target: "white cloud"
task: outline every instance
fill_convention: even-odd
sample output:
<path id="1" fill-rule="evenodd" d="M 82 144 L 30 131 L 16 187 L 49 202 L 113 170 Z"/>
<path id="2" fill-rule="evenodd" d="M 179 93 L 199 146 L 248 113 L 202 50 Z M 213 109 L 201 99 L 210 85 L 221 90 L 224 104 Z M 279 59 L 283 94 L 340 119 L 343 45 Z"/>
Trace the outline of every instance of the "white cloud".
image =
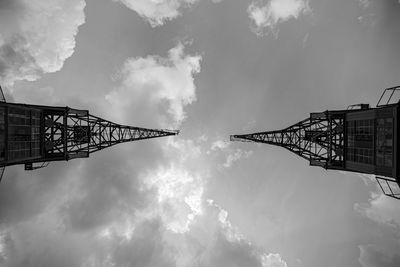
<path id="1" fill-rule="evenodd" d="M 372 221 L 376 223 L 379 227 L 374 227 L 374 239 L 368 244 L 362 244 L 359 246 L 360 252 L 359 261 L 363 267 L 388 266 L 399 266 L 400 262 L 400 211 L 399 200 L 393 199 L 384 195 L 376 185 L 377 190 L 371 193 L 371 197 L 368 203 L 358 203 L 354 205 L 354 209 L 360 214 Z"/>
<path id="2" fill-rule="evenodd" d="M 0 263 L 1 263 L 7 260 L 6 249 L 6 244 L 7 232 L 5 231 L 0 231 Z"/>
<path id="3" fill-rule="evenodd" d="M 240 149 L 236 149 L 234 153 L 228 155 L 224 164 L 222 165 L 226 168 L 227 168 L 231 167 L 233 163 L 243 157 L 245 158 L 249 158 L 252 154 L 254 152 L 250 151 L 243 151 Z"/>
<path id="4" fill-rule="evenodd" d="M 237 230 L 227 218 L 228 218 L 228 212 L 217 205 L 211 200 L 209 200 L 209 203 L 214 206 L 219 210 L 218 216 L 218 220 L 222 229 L 224 229 L 226 238 L 231 242 L 236 242 L 245 241 L 245 239 L 243 235 Z"/>
<path id="5" fill-rule="evenodd" d="M 136 212 L 136 219 L 143 222 L 158 219 L 164 230 L 160 230 L 160 238 L 159 243 L 163 245 L 162 253 L 164 258 L 173 260 L 175 266 L 184 267 L 191 266 L 200 267 L 213 266 L 226 267 L 235 265 L 253 267 L 286 267 L 285 261 L 281 259 L 279 254 L 267 254 L 263 249 L 252 245 L 229 220 L 228 212 L 210 200 L 205 200 L 208 182 L 211 177 L 208 162 L 209 156 L 198 142 L 190 140 L 175 139 L 169 140 L 161 146 L 168 159 L 168 163 L 163 164 L 157 168 L 144 172 L 140 179 L 142 183 L 142 190 L 151 190 L 154 194 L 153 201 L 143 210 Z M 214 142 L 214 148 L 218 151 L 220 146 L 224 147 L 223 142 Z M 135 241 L 135 235 L 139 232 L 135 230 L 131 239 Z"/>
<path id="6" fill-rule="evenodd" d="M 127 157 L 117 152 L 108 163 L 99 158 L 94 160 L 92 167 L 85 166 L 78 172 L 74 172 L 74 182 L 69 181 L 70 185 L 62 185 L 64 189 L 54 188 L 49 199 L 54 198 L 58 201 L 42 201 L 52 206 L 38 215 L 24 221 L 5 226 L 5 239 L 0 233 L 0 257 L 3 250 L 5 266 L 21 266 L 23 262 L 29 262 L 33 265 L 48 266 L 151 266 L 206 267 L 211 266 L 228 267 L 232 266 L 261 267 L 285 267 L 284 262 L 278 254 L 270 254 L 262 248 L 252 245 L 230 220 L 228 212 L 211 201 L 205 201 L 208 182 L 211 178 L 208 161 L 209 157 L 198 142 L 172 138 L 159 147 L 167 159 L 154 165 L 140 161 L 140 155 L 124 163 L 121 159 Z M 61 251 L 68 251 L 68 257 Z M 49 251 L 49 255 L 42 252 Z M 59 195 L 64 197 L 53 197 Z"/>
<path id="7" fill-rule="evenodd" d="M 380 193 L 372 193 L 372 196 L 368 204 L 367 203 L 361 204 L 355 204 L 355 210 L 360 213 L 372 220 L 379 223 L 388 225 L 400 228 L 400 211 L 399 200 L 393 199 L 379 192 Z"/>
<path id="8" fill-rule="evenodd" d="M 214 151 L 218 149 L 221 150 L 223 150 L 229 147 L 230 145 L 230 143 L 228 141 L 218 140 L 214 142 L 213 142 L 211 146 L 211 150 Z"/>
<path id="9" fill-rule="evenodd" d="M 203 210 L 202 201 L 208 175 L 207 170 L 202 167 L 201 148 L 191 140 L 175 139 L 171 138 L 165 143 L 161 147 L 169 160 L 166 164 L 160 166 L 156 169 L 149 170 L 142 175 L 141 179 L 145 190 L 155 190 L 156 199 L 143 214 L 146 218 L 159 217 L 165 226 L 167 230 L 177 233 L 184 233 L 188 231 L 191 224 L 196 217 L 202 214 Z"/>
<path id="10" fill-rule="evenodd" d="M 176 233 L 183 233 L 188 231 L 190 225 L 194 218 L 202 213 L 202 197 L 204 189 L 204 185 L 201 177 L 195 174 L 193 174 L 181 167 L 172 165 L 167 168 L 162 167 L 155 171 L 148 173 L 146 177 L 143 178 L 144 182 L 148 189 L 155 188 L 156 190 L 157 202 L 155 206 L 150 207 L 151 211 L 150 212 L 157 216 L 160 216 L 167 229 Z"/>
<path id="11" fill-rule="evenodd" d="M 233 163 L 238 160 L 242 158 L 248 158 L 252 155 L 253 151 L 249 150 L 250 151 L 243 151 L 242 149 L 238 148 L 235 149 L 231 147 L 231 142 L 223 140 L 216 140 L 211 144 L 210 148 L 207 152 L 208 155 L 218 156 L 216 155 L 220 154 L 224 154 L 225 158 L 223 163 L 218 165 L 219 169 L 232 167 Z"/>
<path id="12" fill-rule="evenodd" d="M 266 254 L 262 255 L 262 266 L 265 267 L 287 267 L 287 265 L 285 261 L 281 258 L 280 254 L 269 253 L 271 254 Z"/>
<path id="13" fill-rule="evenodd" d="M 85 20 L 84 9 L 86 2 L 82 0 L 3 0 L 0 6 L 0 78 L 3 85 L 13 85 L 15 81 L 24 80 L 32 81 L 37 79 L 45 73 L 55 72 L 61 69 L 66 59 L 73 54 L 75 46 L 75 37 L 78 31 L 78 27 L 83 24 Z"/>
<path id="14" fill-rule="evenodd" d="M 308 0 L 270 0 L 265 4 L 261 1 L 252 2 L 248 8 L 247 11 L 252 22 L 252 30 L 259 36 L 267 35 L 270 31 L 271 32 L 276 35 L 278 31 L 277 27 L 279 23 L 285 22 L 292 18 L 298 19 L 300 15 L 303 15 L 311 12 Z"/>
<path id="15" fill-rule="evenodd" d="M 115 0 L 113 1 L 120 2 L 137 13 L 149 22 L 152 27 L 163 25 L 167 21 L 175 18 L 181 15 L 181 9 L 189 6 L 193 4 L 199 0 Z"/>
<path id="16" fill-rule="evenodd" d="M 185 116 L 184 107 L 192 103 L 196 100 L 196 88 L 194 82 L 194 75 L 200 72 L 200 66 L 201 56 L 197 55 L 186 55 L 184 52 L 184 45 L 180 42 L 177 46 L 169 50 L 168 57 L 164 58 L 157 56 L 148 56 L 145 58 L 133 58 L 126 60 L 117 78 L 121 85 L 106 96 L 106 100 L 111 104 L 114 110 L 110 110 L 117 120 L 126 122 L 126 120 L 134 114 L 139 113 L 144 121 L 156 121 L 166 127 L 177 126 L 184 120 Z"/>

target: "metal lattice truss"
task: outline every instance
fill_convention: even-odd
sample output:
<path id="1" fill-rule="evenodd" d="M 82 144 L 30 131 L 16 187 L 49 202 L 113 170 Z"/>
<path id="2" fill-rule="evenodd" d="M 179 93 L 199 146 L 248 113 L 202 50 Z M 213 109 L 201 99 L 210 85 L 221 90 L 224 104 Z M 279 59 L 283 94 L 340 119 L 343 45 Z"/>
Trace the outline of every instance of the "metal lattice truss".
<path id="1" fill-rule="evenodd" d="M 320 113 L 311 113 L 309 118 L 303 120 L 293 125 L 281 130 L 254 133 L 250 134 L 236 135 L 231 136 L 231 141 L 249 141 L 269 144 L 283 147 L 300 156 L 309 161 L 311 165 L 332 169 L 344 169 L 344 117 L 345 112 L 341 111 L 327 111 Z"/>
<path id="2" fill-rule="evenodd" d="M 44 110 L 44 137 L 43 148 L 45 152 L 45 160 L 67 160 L 77 158 L 88 157 L 89 154 L 114 145 L 120 143 L 167 136 L 178 134 L 178 131 L 150 129 L 120 125 L 89 114 L 87 110 L 78 110 L 67 108 L 62 112 L 55 110 Z"/>

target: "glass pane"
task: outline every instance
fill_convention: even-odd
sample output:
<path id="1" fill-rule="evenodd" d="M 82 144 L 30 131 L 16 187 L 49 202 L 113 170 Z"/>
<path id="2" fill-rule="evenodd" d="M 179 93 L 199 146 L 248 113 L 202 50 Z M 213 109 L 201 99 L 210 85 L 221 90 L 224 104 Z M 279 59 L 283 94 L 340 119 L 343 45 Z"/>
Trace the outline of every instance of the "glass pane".
<path id="1" fill-rule="evenodd" d="M 370 119 L 371 120 L 367 120 L 349 121 L 347 124 L 347 160 L 357 162 L 368 164 L 373 164 L 374 162 L 373 156 L 374 144 L 374 120 Z"/>
<path id="2" fill-rule="evenodd" d="M 392 153 L 393 149 L 393 118 L 381 118 L 377 120 L 377 140 L 376 145 L 377 161 L 377 165 L 380 166 L 392 167 L 393 163 L 393 157 Z"/>
<path id="3" fill-rule="evenodd" d="M 9 107 L 8 114 L 8 154 L 9 160 L 14 160 L 40 156 L 40 111 L 22 107 Z"/>

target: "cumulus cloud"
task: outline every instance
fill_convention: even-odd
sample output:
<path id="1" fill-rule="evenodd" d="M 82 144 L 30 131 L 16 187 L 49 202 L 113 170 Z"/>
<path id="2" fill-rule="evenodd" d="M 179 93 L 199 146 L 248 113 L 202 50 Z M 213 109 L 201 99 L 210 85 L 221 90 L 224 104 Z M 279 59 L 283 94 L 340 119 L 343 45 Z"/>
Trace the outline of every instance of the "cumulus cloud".
<path id="1" fill-rule="evenodd" d="M 230 146 L 231 143 L 229 141 L 221 140 L 217 140 L 212 143 L 210 148 L 207 152 L 208 155 L 219 153 L 225 154 L 225 158 L 224 163 L 218 165 L 220 169 L 224 168 L 228 168 L 232 167 L 233 163 L 238 160 L 242 158 L 249 158 L 253 153 L 254 152 L 250 150 L 248 151 L 243 151 L 242 149 L 238 148 L 235 149 Z"/>
<path id="2" fill-rule="evenodd" d="M 143 120 L 148 121 L 155 121 L 165 126 L 178 125 L 184 120 L 185 116 L 184 107 L 192 103 L 196 100 L 196 87 L 194 81 L 194 75 L 200 72 L 200 66 L 201 56 L 197 55 L 186 55 L 184 51 L 184 45 L 180 42 L 177 46 L 169 50 L 168 57 L 148 56 L 145 58 L 133 58 L 126 60 L 121 70 L 116 79 L 121 85 L 108 94 L 105 99 L 114 107 L 113 113 L 118 117 L 116 119 L 125 121 L 134 114 L 140 113 Z"/>
<path id="3" fill-rule="evenodd" d="M 368 203 L 357 203 L 354 207 L 357 212 L 375 223 L 379 226 L 379 230 L 374 235 L 375 237 L 373 242 L 366 244 L 362 244 L 359 246 L 360 252 L 359 261 L 363 267 L 388 266 L 398 266 L 400 263 L 400 209 L 398 202 L 399 201 L 386 196 L 378 190 L 371 193 L 371 197 Z"/>
<path id="4" fill-rule="evenodd" d="M 167 229 L 176 233 L 183 233 L 188 231 L 191 223 L 196 217 L 202 213 L 202 206 L 201 202 L 204 189 L 204 185 L 202 179 L 198 175 L 193 174 L 181 167 L 182 168 L 172 165 L 167 168 L 162 167 L 155 171 L 148 173 L 144 179 L 147 189 L 155 188 L 157 197 L 157 205 L 150 208 L 150 213 L 160 217 Z"/>
<path id="5" fill-rule="evenodd" d="M 311 11 L 308 0 L 269 0 L 266 4 L 265 1 L 258 1 L 252 2 L 249 6 L 247 10 L 249 16 L 252 22 L 251 28 L 258 36 L 262 36 L 266 35 L 270 32 L 276 35 L 278 32 L 278 24 L 287 21 L 292 18 L 297 19 L 302 15 L 310 13 Z"/>
<path id="6" fill-rule="evenodd" d="M 24 80 L 32 81 L 38 79 L 42 74 L 55 72 L 61 69 L 66 59 L 73 54 L 75 46 L 75 37 L 78 32 L 78 27 L 84 23 L 85 19 L 84 10 L 85 4 L 85 0 L 50 0 L 46 1 L 36 0 L 2 0 L 0 5 L 0 79 L 3 85 L 13 85 L 15 81 Z"/>
<path id="7" fill-rule="evenodd" d="M 43 200 L 43 208 L 36 216 L 1 226 L 0 231 L 0 262 L 8 266 L 21 266 L 25 262 L 40 266 L 149 266 L 206 267 L 210 266 L 287 267 L 285 262 L 277 253 L 270 253 L 263 248 L 252 245 L 234 224 L 230 221 L 228 212 L 211 200 L 206 200 L 207 181 L 211 178 L 207 155 L 199 143 L 189 140 L 171 138 L 161 144 L 160 148 L 166 159 L 153 164 L 139 160 L 143 155 L 127 157 L 119 151 L 108 151 L 88 164 L 84 163 L 74 169 L 74 179 L 59 178 L 67 182 L 60 187 L 50 191 L 52 195 Z M 106 162 L 101 157 L 109 153 L 113 154 Z"/>
<path id="8" fill-rule="evenodd" d="M 208 174 L 201 156 L 202 152 L 199 145 L 190 140 L 178 139 L 170 139 L 161 146 L 169 161 L 165 164 L 161 165 L 154 169 L 148 170 L 142 174 L 140 179 L 142 182 L 141 190 L 153 190 L 156 196 L 147 209 L 142 210 L 141 215 L 147 219 L 154 218 L 160 218 L 166 229 L 175 233 L 184 233 L 188 231 L 191 224 L 197 216 L 201 215 L 203 211 L 202 201 Z"/>
<path id="9" fill-rule="evenodd" d="M 167 143 L 162 143 L 161 148 L 169 160 L 154 168 L 143 170 L 139 178 L 139 194 L 148 195 L 146 205 L 135 209 L 129 217 L 117 216 L 111 222 L 97 229 L 97 247 L 94 251 L 86 252 L 92 256 L 86 258 L 87 267 L 91 264 L 123 266 L 131 265 L 136 266 L 176 266 L 180 267 L 195 266 L 201 267 L 212 266 L 228 267 L 233 265 L 255 267 L 286 267 L 286 263 L 279 254 L 269 253 L 262 249 L 251 244 L 229 220 L 228 212 L 210 200 L 205 200 L 205 193 L 210 175 L 206 161 L 207 157 L 205 152 L 197 142 L 181 139 L 169 139 Z"/>
<path id="10" fill-rule="evenodd" d="M 215 237 L 208 241 L 210 247 L 202 253 L 205 253 L 199 257 L 200 259 L 198 266 L 244 266 L 277 267 L 286 267 L 286 262 L 281 258 L 280 254 L 267 253 L 261 248 L 255 246 L 244 237 L 237 228 L 232 225 L 228 218 L 229 215 L 227 211 L 222 208 L 211 200 L 208 200 L 206 207 L 209 222 L 202 225 L 204 231 L 209 231 L 209 233 Z M 199 229 L 194 228 L 193 234 L 201 234 L 208 236 L 202 232 L 195 232 Z"/>
<path id="11" fill-rule="evenodd" d="M 380 193 L 373 193 L 369 203 L 357 204 L 355 206 L 355 210 L 372 220 L 381 224 L 386 224 L 396 226 L 400 229 L 400 208 L 397 200 L 390 198 L 379 192 Z"/>
<path id="12" fill-rule="evenodd" d="M 260 248 L 253 245 L 241 235 L 236 228 L 232 226 L 231 222 L 227 219 L 228 213 L 212 201 L 203 201 L 203 213 L 196 217 L 189 230 L 183 234 L 179 234 L 165 231 L 162 239 L 165 245 L 165 251 L 174 255 L 176 266 L 182 267 L 187 266 L 203 267 L 210 266 L 228 267 L 229 266 L 268 267 L 280 266 L 284 267 L 287 265 L 276 265 L 276 261 L 266 261 L 265 259 L 271 256 Z M 273 254 L 278 258 L 280 254 Z M 285 264 L 284 260 L 280 261 Z"/>
<path id="13" fill-rule="evenodd" d="M 249 158 L 252 154 L 254 152 L 250 151 L 243 151 L 240 149 L 235 149 L 237 150 L 233 153 L 228 155 L 224 164 L 222 165 L 226 168 L 227 168 L 231 167 L 234 162 L 242 158 Z"/>
<path id="14" fill-rule="evenodd" d="M 152 27 L 163 25 L 166 21 L 171 20 L 181 15 L 181 9 L 189 6 L 193 4 L 199 0 L 112 0 L 123 4 L 127 7 L 138 13 L 140 16 L 148 21 Z"/>
<path id="15" fill-rule="evenodd" d="M 229 147 L 230 143 L 228 141 L 218 140 L 213 142 L 210 149 L 213 151 L 218 150 L 216 149 L 223 150 Z"/>
<path id="16" fill-rule="evenodd" d="M 262 266 L 265 267 L 287 267 L 287 263 L 283 260 L 280 254 L 279 254 L 269 253 L 271 254 L 266 254 L 262 255 Z"/>
<path id="17" fill-rule="evenodd" d="M 85 161 L 72 161 L 64 173 L 59 171 L 60 165 L 50 173 L 28 179 L 8 179 L 0 190 L 1 216 L 9 219 L 0 226 L 0 263 L 9 266 L 21 266 L 27 262 L 34 266 L 158 266 L 201 267 L 211 266 L 286 267 L 285 261 L 277 254 L 251 244 L 230 221 L 228 212 L 214 203 L 205 199 L 210 179 L 215 178 L 210 163 L 213 159 L 206 151 L 223 152 L 223 163 L 227 153 L 233 152 L 225 142 L 215 142 L 213 150 L 205 138 L 183 139 L 179 136 L 125 145 L 97 154 Z M 193 76 L 200 71 L 200 56 L 184 54 L 184 44 L 179 44 L 171 50 L 167 57 L 152 56 L 127 60 L 115 80 L 120 84 L 105 98 L 112 104 L 107 112 L 114 113 L 120 122 L 137 125 L 127 120 L 139 117 L 151 125 L 180 125 L 185 117 L 185 107 L 195 101 L 196 95 Z M 26 215 L 22 217 L 13 215 L 20 212 Z M 20 208 L 25 205 L 30 214 Z M 15 195 L 20 196 L 16 202 Z"/>
<path id="18" fill-rule="evenodd" d="M 209 266 L 229 267 L 233 265 L 255 267 L 286 267 L 286 263 L 279 254 L 267 253 L 262 249 L 251 244 L 229 220 L 228 212 L 211 200 L 205 200 L 205 194 L 207 190 L 208 180 L 212 177 L 207 153 L 202 144 L 191 140 L 179 139 L 170 139 L 160 146 L 169 160 L 157 168 L 148 170 L 142 173 L 140 180 L 142 184 L 140 187 L 142 191 L 150 190 L 154 195 L 147 207 L 135 213 L 137 224 L 152 221 L 159 221 L 159 227 L 156 236 L 160 245 L 157 249 L 165 262 L 179 267 L 194 266 L 202 267 Z M 139 232 L 135 229 L 132 236 L 132 241 Z M 222 142 L 214 142 L 215 148 Z M 114 263 L 119 264 L 118 259 Z"/>

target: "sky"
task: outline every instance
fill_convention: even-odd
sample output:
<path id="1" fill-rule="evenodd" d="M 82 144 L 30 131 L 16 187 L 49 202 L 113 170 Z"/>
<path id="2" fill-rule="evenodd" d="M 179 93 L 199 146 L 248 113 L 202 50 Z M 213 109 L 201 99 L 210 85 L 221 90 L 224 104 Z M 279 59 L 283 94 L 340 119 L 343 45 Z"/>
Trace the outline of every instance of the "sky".
<path id="1" fill-rule="evenodd" d="M 375 105 L 383 89 L 397 85 L 400 66 L 400 3 L 396 0 L 245 0 L 0 0 L 0 83 L 9 102 L 64 106 L 88 110 L 93 114 L 118 123 L 151 128 L 181 129 L 178 136 L 121 144 L 93 154 L 88 158 L 50 164 L 47 168 L 26 173 L 21 166 L 7 167 L 0 186 L 0 266 L 110 266 L 286 267 L 349 266 L 353 267 L 400 266 L 400 206 L 398 202 L 382 195 L 373 177 L 354 173 L 331 171 L 309 166 L 308 162 L 282 148 L 252 143 L 229 142 L 229 135 L 281 129 L 305 118 L 312 112 L 345 108 L 350 104 L 365 103 Z"/>

